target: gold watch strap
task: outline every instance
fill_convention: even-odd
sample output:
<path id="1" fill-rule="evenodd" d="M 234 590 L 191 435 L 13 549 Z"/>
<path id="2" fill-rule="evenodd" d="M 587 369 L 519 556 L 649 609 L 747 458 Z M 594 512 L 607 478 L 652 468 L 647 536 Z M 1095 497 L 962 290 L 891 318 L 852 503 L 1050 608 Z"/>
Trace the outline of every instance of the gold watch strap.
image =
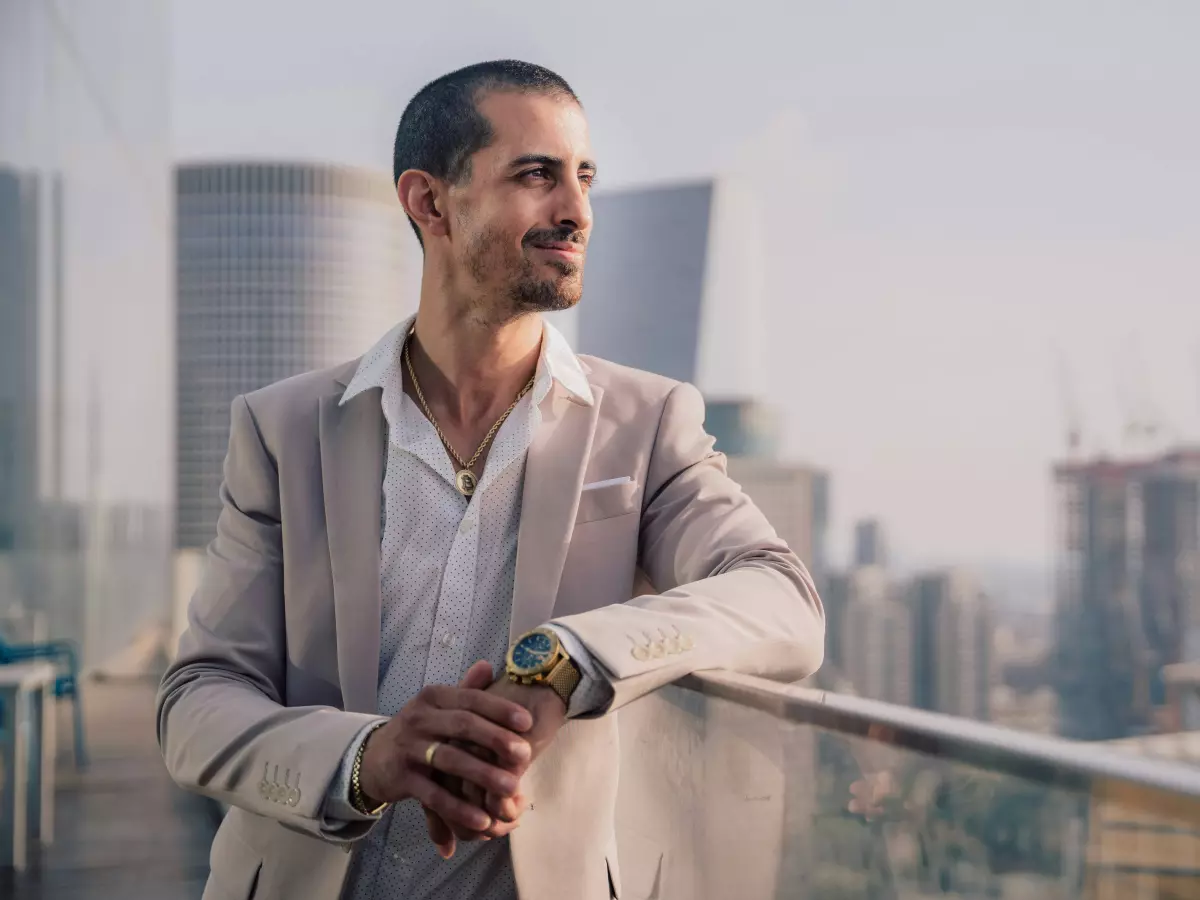
<path id="1" fill-rule="evenodd" d="M 545 683 L 553 689 L 569 707 L 571 695 L 582 680 L 582 676 L 578 668 L 570 658 L 565 656 L 546 676 Z"/>

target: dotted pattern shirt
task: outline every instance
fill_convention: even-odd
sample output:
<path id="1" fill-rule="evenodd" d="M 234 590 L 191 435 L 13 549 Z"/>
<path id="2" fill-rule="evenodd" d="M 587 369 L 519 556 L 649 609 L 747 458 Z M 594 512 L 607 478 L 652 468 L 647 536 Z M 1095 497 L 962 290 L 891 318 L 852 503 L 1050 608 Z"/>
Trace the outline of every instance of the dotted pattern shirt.
<path id="1" fill-rule="evenodd" d="M 469 501 L 454 487 L 455 469 L 430 422 L 403 389 L 402 349 L 412 323 L 411 319 L 394 328 L 363 359 L 342 400 L 343 404 L 367 388 L 381 387 L 388 439 L 383 498 L 381 561 L 382 609 L 378 709 L 382 716 L 394 716 L 426 684 L 457 684 L 474 660 L 486 659 L 501 673 L 507 651 L 526 454 L 542 416 L 538 408 L 555 380 L 586 403 L 594 402 L 589 384 L 564 338 L 547 322 L 533 390 L 520 402 L 496 436 L 474 496 Z M 460 844 L 451 861 L 440 858 L 429 840 L 423 813 L 417 801 L 409 800 L 389 808 L 375 828 L 355 846 L 343 896 L 351 900 L 435 900 L 517 900 L 508 838 Z M 575 636 L 559 628 L 567 648 L 585 675 L 571 700 L 571 716 L 594 710 L 611 699 L 611 686 Z M 349 771 L 367 726 L 350 746 L 322 810 L 327 829 L 364 818 L 349 803 Z"/>

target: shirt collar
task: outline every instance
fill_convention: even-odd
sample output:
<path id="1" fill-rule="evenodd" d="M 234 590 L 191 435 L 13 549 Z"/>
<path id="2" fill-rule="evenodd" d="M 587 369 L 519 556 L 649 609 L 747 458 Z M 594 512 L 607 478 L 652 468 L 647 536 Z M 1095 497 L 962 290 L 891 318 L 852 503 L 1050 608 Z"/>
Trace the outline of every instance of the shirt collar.
<path id="1" fill-rule="evenodd" d="M 534 405 L 540 404 L 554 381 L 586 407 L 594 404 L 594 396 L 580 362 L 565 338 L 557 328 L 543 320 L 543 338 L 533 391 Z M 343 405 L 361 393 L 372 388 L 384 388 L 393 374 L 399 374 L 403 345 L 416 318 L 413 314 L 384 335 L 362 358 L 340 401 Z"/>

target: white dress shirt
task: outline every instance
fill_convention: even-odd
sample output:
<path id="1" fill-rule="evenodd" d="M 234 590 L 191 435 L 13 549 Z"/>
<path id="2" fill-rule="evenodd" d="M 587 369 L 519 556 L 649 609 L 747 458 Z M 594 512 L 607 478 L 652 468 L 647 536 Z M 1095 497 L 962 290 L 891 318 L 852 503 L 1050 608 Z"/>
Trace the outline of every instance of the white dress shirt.
<path id="1" fill-rule="evenodd" d="M 521 400 L 496 435 L 474 495 L 469 501 L 455 487 L 455 468 L 430 422 L 403 389 L 402 349 L 414 319 L 408 319 L 386 335 L 363 358 L 341 401 L 345 402 L 370 388 L 380 388 L 388 439 L 382 510 L 381 574 L 382 612 L 377 710 L 383 716 L 393 716 L 427 684 L 457 684 L 474 661 L 486 658 L 499 676 L 507 653 L 526 455 L 541 418 L 539 407 L 555 380 L 583 403 L 595 402 L 586 378 L 566 340 L 546 322 L 533 389 Z M 379 825 L 356 845 L 344 893 L 349 900 L 452 898 L 459 900 L 517 900 L 508 838 L 460 844 L 452 860 L 442 860 L 428 837 L 424 815 L 417 801 L 409 800 L 387 809 Z M 570 716 L 601 710 L 613 694 L 608 680 L 573 633 L 554 626 L 584 677 L 570 700 Z M 325 825 L 330 831 L 363 818 L 349 803 L 349 768 L 371 725 L 354 740 L 324 804 Z"/>

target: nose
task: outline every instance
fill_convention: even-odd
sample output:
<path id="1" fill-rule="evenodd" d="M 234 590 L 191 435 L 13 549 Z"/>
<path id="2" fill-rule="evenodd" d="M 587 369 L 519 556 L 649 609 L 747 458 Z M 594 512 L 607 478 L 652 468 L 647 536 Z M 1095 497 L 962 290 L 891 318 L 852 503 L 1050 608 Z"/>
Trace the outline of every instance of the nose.
<path id="1" fill-rule="evenodd" d="M 559 196 L 559 203 L 555 218 L 555 224 L 573 231 L 588 232 L 592 224 L 592 213 L 589 196 L 583 185 L 577 179 L 564 179 L 560 184 L 560 189 L 556 192 Z"/>

